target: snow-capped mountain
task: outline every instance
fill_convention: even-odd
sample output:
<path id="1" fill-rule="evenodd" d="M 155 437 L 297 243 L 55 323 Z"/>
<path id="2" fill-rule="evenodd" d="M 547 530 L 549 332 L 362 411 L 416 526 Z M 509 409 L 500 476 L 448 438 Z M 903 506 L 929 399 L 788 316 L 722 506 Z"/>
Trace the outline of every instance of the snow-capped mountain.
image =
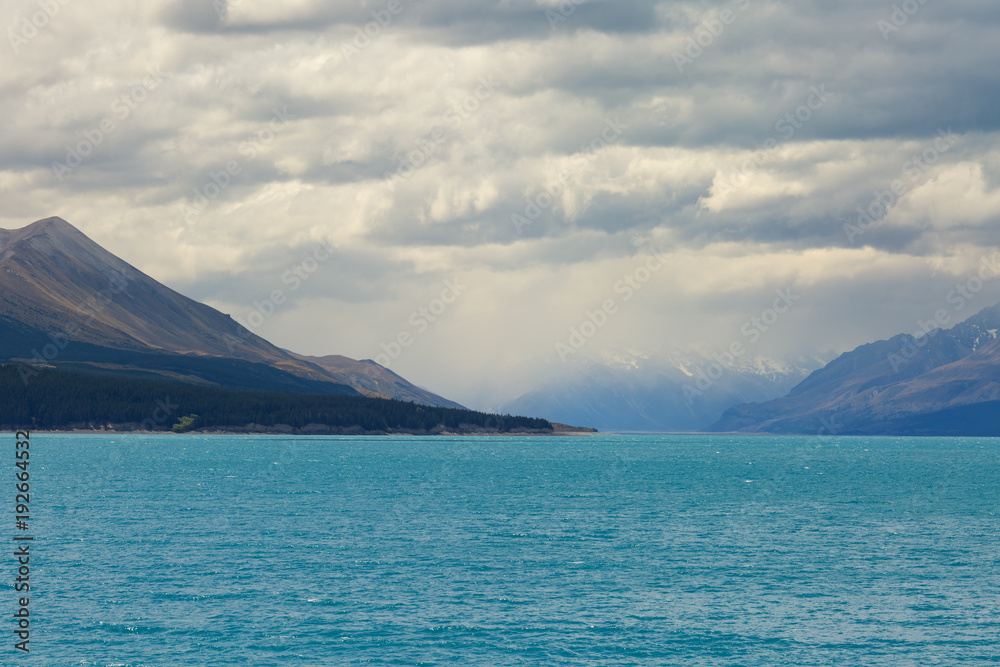
<path id="1" fill-rule="evenodd" d="M 633 350 L 619 350 L 567 365 L 552 379 L 500 407 L 503 412 L 536 415 L 565 423 L 581 423 L 606 431 L 692 431 L 702 429 L 717 420 L 726 409 L 737 403 L 769 400 L 783 395 L 811 372 L 823 366 L 825 360 L 820 357 L 783 361 L 758 356 L 704 355 L 692 352 L 671 352 L 660 356 Z"/>

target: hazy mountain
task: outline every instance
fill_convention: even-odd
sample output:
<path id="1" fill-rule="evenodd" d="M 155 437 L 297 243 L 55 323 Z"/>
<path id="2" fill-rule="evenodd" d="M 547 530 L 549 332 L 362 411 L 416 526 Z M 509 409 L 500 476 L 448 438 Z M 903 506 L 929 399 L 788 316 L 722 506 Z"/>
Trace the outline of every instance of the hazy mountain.
<path id="1" fill-rule="evenodd" d="M 458 405 L 415 386 L 373 362 L 354 362 L 341 357 L 338 363 L 317 363 L 281 349 L 244 329 L 229 316 L 171 290 L 110 253 L 61 218 L 47 218 L 17 230 L 0 230 L 0 359 L 38 363 L 75 371 L 177 381 L 244 389 L 354 395 L 365 393 L 449 408 Z"/>
<path id="2" fill-rule="evenodd" d="M 601 430 L 624 431 L 699 431 L 719 418 L 726 409 L 736 403 L 755 400 L 766 400 L 783 395 L 824 361 L 818 358 L 786 363 L 760 357 L 739 359 L 724 365 L 713 359 L 693 354 L 676 354 L 660 359 L 632 352 L 612 355 L 565 367 L 556 378 L 501 406 L 499 411 L 540 416 L 560 422 L 588 424 Z"/>
<path id="3" fill-rule="evenodd" d="M 962 434 L 1000 434 L 1000 342 L 996 339 L 1000 324 L 999 304 L 986 309 L 948 330 L 936 328 L 918 338 L 907 334 L 865 345 L 842 355 L 792 389 L 785 397 L 760 404 L 742 404 L 727 411 L 711 430 L 787 433 Z"/>

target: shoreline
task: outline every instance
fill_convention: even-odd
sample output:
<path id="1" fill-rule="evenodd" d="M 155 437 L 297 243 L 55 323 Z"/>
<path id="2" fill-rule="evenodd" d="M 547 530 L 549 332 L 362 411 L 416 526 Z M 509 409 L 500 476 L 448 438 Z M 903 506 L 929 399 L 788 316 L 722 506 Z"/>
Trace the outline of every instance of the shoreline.
<path id="1" fill-rule="evenodd" d="M 582 430 L 560 430 L 544 431 L 532 430 L 499 432 L 501 431 L 442 431 L 432 432 L 410 431 L 374 431 L 340 432 L 332 430 L 325 432 L 295 430 L 279 430 L 217 429 L 195 430 L 179 433 L 168 430 L 153 431 L 108 429 L 22 429 L 34 434 L 72 435 L 168 435 L 172 436 L 195 435 L 258 435 L 308 437 L 375 437 L 398 436 L 429 437 L 571 437 L 599 435 L 598 431 Z"/>

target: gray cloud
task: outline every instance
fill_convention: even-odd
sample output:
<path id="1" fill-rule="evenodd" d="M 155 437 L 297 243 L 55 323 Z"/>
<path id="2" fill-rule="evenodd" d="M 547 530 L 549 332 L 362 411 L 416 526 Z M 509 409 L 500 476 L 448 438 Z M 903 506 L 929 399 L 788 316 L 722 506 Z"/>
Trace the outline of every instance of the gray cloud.
<path id="1" fill-rule="evenodd" d="M 545 5 L 529 1 L 507 0 L 490 5 L 459 0 L 407 0 L 375 2 L 322 2 L 293 4 L 286 12 L 279 6 L 268 12 L 253 12 L 259 7 L 246 0 L 220 0 L 211 4 L 192 0 L 176 0 L 161 13 L 164 23 L 173 29 L 198 33 L 261 33 L 312 32 L 333 26 L 344 25 L 363 27 L 374 21 L 383 29 L 404 27 L 414 31 L 419 40 L 454 46 L 488 44 L 511 39 L 542 39 L 560 32 L 596 31 L 606 33 L 642 33 L 655 31 L 660 23 L 657 3 L 646 0 L 592 0 L 588 2 Z"/>

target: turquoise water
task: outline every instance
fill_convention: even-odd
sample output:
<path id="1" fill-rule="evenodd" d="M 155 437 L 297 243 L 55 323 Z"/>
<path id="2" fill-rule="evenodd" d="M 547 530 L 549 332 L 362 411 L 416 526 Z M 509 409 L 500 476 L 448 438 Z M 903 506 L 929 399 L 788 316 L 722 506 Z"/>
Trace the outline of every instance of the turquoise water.
<path id="1" fill-rule="evenodd" d="M 25 658 L 12 651 L 12 621 L 0 650 L 0 664 L 49 666 L 296 665 L 972 665 L 1000 663 L 1000 490 L 1000 439 L 799 438 L 668 436 L 604 436 L 573 438 L 299 438 L 224 436 L 80 436 L 35 434 L 32 439 L 32 654 Z M 15 593 L 8 585 L 3 608 L 14 611 Z"/>

